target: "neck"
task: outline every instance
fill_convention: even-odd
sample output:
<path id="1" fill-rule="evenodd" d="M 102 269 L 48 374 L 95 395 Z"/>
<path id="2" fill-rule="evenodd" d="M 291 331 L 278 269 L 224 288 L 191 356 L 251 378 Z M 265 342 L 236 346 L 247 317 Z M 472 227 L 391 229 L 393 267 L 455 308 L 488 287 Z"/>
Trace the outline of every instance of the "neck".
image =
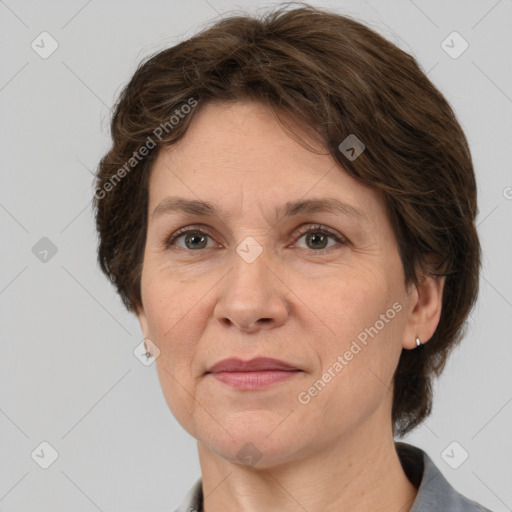
<path id="1" fill-rule="evenodd" d="M 320 449 L 314 449 L 310 455 L 264 469 L 232 463 L 219 455 L 202 442 L 198 442 L 204 499 L 203 512 L 219 512 L 227 510 L 242 510 L 246 512 L 254 512 L 263 510 L 284 512 L 302 510 L 310 512 L 332 512 L 342 510 L 346 512 L 369 512 L 394 510 L 398 512 L 409 511 L 418 492 L 404 472 L 395 449 L 391 428 L 386 432 L 378 434 L 377 429 L 360 426 L 352 434 Z"/>

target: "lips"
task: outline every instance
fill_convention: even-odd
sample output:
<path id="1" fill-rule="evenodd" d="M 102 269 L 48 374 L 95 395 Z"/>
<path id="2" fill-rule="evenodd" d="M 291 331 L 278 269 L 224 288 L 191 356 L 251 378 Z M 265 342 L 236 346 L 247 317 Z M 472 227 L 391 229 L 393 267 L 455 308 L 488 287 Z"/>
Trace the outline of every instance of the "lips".
<path id="1" fill-rule="evenodd" d="M 272 358 L 267 358 L 261 357 L 246 361 L 235 358 L 231 358 L 220 361 L 211 367 L 206 373 L 237 372 L 250 372 L 273 371 L 297 371 L 299 369 L 283 361 Z"/>
<path id="2" fill-rule="evenodd" d="M 223 360 L 217 363 L 208 370 L 206 374 L 238 391 L 261 391 L 271 387 L 275 384 L 292 379 L 303 372 L 289 363 L 276 359 L 259 357 L 246 362 L 239 359 L 233 358 Z"/>

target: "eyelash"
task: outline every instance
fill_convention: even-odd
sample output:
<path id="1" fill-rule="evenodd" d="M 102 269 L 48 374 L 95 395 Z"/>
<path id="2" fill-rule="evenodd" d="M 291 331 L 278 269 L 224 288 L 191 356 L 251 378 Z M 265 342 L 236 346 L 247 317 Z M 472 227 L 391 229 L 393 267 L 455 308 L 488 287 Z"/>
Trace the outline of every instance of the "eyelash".
<path id="1" fill-rule="evenodd" d="M 348 245 L 348 240 L 325 226 L 320 224 L 306 226 L 302 229 L 300 229 L 297 240 L 306 234 L 312 232 L 325 234 L 331 237 L 340 245 Z M 165 249 L 169 250 L 173 248 L 178 238 L 189 233 L 199 233 L 208 235 L 211 239 L 213 236 L 202 226 L 189 226 L 179 229 L 166 239 L 165 244 Z M 315 250 L 313 249 L 303 249 L 312 253 L 327 252 L 336 248 L 333 246 L 328 248 Z M 187 249 L 180 248 L 178 248 L 189 252 L 201 252 L 201 250 L 194 251 Z"/>

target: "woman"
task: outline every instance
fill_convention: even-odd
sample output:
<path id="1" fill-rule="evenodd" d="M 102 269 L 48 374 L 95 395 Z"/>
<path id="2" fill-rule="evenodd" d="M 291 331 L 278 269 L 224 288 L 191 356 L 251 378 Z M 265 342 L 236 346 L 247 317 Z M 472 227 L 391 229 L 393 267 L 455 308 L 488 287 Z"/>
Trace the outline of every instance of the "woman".
<path id="1" fill-rule="evenodd" d="M 278 9 L 261 19 L 246 16 L 230 17 L 143 62 L 121 94 L 112 119 L 113 146 L 100 162 L 95 197 L 99 265 L 115 285 L 126 307 L 138 316 L 149 355 L 153 354 L 166 402 L 184 429 L 197 439 L 201 476 L 178 510 L 215 512 L 228 510 L 387 511 L 477 511 L 488 510 L 459 494 L 444 478 L 427 454 L 413 445 L 393 441 L 419 425 L 432 411 L 431 379 L 440 373 L 451 350 L 460 340 L 465 321 L 477 296 L 480 249 L 474 222 L 477 208 L 475 178 L 468 144 L 450 106 L 410 56 L 355 20 L 305 5 L 295 10 Z"/>

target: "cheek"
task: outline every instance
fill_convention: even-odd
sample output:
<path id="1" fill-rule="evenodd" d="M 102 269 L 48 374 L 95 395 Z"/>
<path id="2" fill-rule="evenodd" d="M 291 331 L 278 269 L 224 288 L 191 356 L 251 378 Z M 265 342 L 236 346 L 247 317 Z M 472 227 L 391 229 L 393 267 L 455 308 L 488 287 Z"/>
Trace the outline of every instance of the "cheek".
<path id="1" fill-rule="evenodd" d="M 171 275 L 167 275 L 163 272 L 155 272 L 144 276 L 142 283 L 142 293 L 148 327 L 148 336 L 159 349 L 160 354 L 156 361 L 160 378 L 166 387 L 176 392 L 183 386 L 188 387 L 193 371 L 191 366 L 202 327 L 200 300 L 201 294 L 194 292 L 194 287 L 183 288 L 178 278 Z"/>
<path id="2" fill-rule="evenodd" d="M 148 328 L 161 351 L 168 351 L 183 344 L 172 342 L 180 337 L 180 329 L 183 329 L 183 323 L 189 323 L 189 317 L 194 315 L 194 309 L 200 299 L 200 294 L 195 283 L 183 283 L 176 272 L 164 267 L 159 266 L 153 259 L 145 260 L 141 284 L 141 293 L 148 323 Z"/>
<path id="3" fill-rule="evenodd" d="M 316 336 L 314 350 L 320 357 L 322 380 L 329 380 L 333 382 L 332 393 L 326 393 L 325 398 L 329 407 L 353 409 L 364 406 L 365 402 L 371 408 L 386 394 L 391 383 L 401 350 L 401 332 L 404 326 L 405 308 L 403 301 L 403 291 L 398 278 L 394 277 L 392 272 L 372 271 L 359 272 L 355 271 L 344 273 L 343 279 L 332 281 L 327 292 L 321 297 L 317 294 L 319 307 L 323 303 L 322 322 L 317 322 L 325 336 Z"/>
<path id="4" fill-rule="evenodd" d="M 379 319 L 381 314 L 385 314 L 399 295 L 391 284 L 382 273 L 375 270 L 367 269 L 363 272 L 359 269 L 354 268 L 345 270 L 339 277 L 328 281 L 322 294 L 315 293 L 318 308 L 322 313 L 320 317 L 326 327 L 326 331 L 334 341 L 336 346 L 340 340 L 350 341 L 375 324 Z"/>
<path id="5" fill-rule="evenodd" d="M 160 350 L 160 354 L 155 363 L 161 388 L 168 407 L 178 422 L 192 435 L 197 434 L 190 429 L 194 426 L 193 415 L 195 404 L 193 399 L 197 369 L 194 365 L 198 341 L 203 328 L 202 323 L 200 303 L 193 293 L 179 288 L 179 283 L 164 281 L 157 278 L 146 290 L 145 308 L 148 320 L 148 329 L 150 337 Z"/>

